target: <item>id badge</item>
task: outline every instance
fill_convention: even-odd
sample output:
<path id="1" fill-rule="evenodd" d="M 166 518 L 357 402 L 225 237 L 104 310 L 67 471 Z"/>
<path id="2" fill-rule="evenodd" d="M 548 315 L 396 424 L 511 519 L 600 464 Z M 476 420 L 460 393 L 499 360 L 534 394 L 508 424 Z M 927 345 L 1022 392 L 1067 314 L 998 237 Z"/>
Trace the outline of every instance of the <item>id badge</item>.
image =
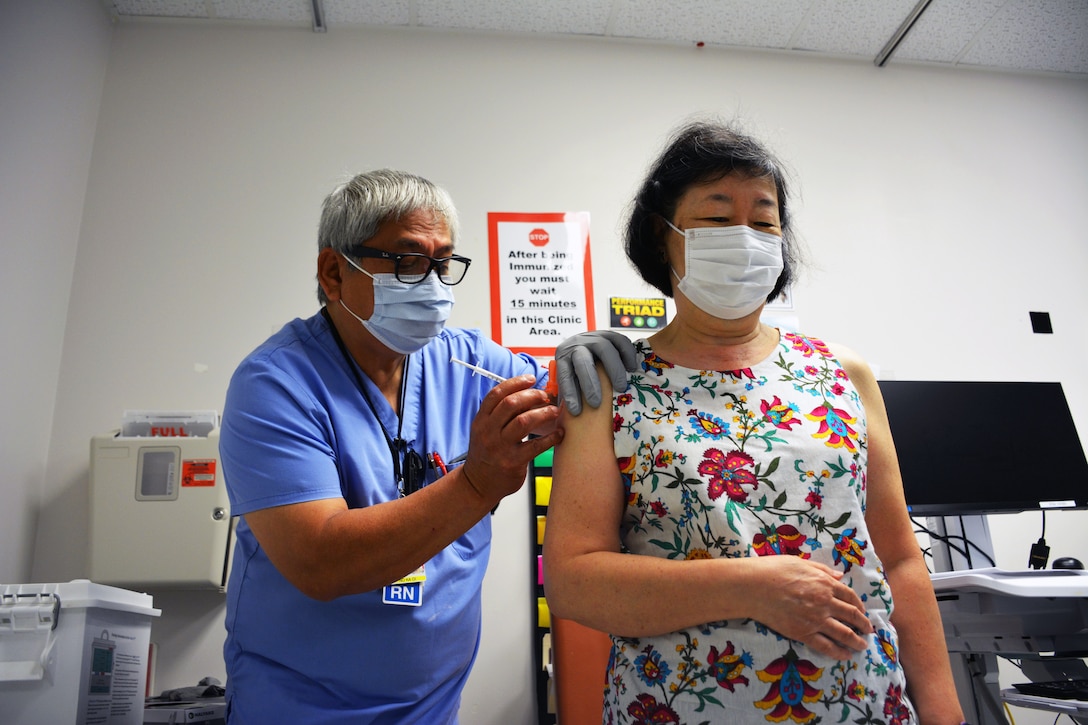
<path id="1" fill-rule="evenodd" d="M 423 586 L 426 580 L 425 567 L 421 565 L 418 569 L 394 583 L 383 587 L 383 604 L 406 606 L 421 606 L 422 602 Z"/>

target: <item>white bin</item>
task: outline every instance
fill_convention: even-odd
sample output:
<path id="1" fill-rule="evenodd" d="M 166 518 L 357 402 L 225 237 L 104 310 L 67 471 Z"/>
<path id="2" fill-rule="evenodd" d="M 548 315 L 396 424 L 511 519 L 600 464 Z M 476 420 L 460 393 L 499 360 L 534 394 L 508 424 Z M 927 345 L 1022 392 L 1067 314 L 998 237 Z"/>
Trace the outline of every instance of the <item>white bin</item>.
<path id="1" fill-rule="evenodd" d="M 79 579 L 68 583 L 0 585 L 0 723 L 11 725 L 142 725 L 150 638 L 151 620 L 162 612 L 152 607 L 152 596 Z"/>

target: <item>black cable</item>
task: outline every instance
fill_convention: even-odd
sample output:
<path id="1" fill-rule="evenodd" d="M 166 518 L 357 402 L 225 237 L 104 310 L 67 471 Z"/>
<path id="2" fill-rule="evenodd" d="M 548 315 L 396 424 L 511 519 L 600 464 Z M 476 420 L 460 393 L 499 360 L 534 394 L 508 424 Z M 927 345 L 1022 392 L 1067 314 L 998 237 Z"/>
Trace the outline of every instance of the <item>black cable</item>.
<path id="1" fill-rule="evenodd" d="M 1039 540 L 1030 547 L 1028 566 L 1033 569 L 1044 569 L 1048 563 L 1050 550 L 1045 540 L 1046 518 L 1046 511 L 1041 509 L 1042 519 L 1042 531 Z"/>
<path id="2" fill-rule="evenodd" d="M 972 547 L 985 558 L 989 566 L 996 567 L 996 563 L 992 556 L 984 549 L 972 540 L 963 535 L 966 528 L 961 515 L 959 521 L 961 534 L 957 535 L 947 535 L 951 538 L 961 539 L 967 546 L 967 553 L 966 557 L 969 568 L 974 568 L 972 559 L 970 555 L 970 550 Z"/>
<path id="3" fill-rule="evenodd" d="M 933 540 L 941 542 L 945 544 L 965 557 L 967 556 L 966 551 L 950 542 L 949 539 L 954 538 L 966 539 L 962 536 L 956 537 L 944 536 L 940 535 L 921 524 L 912 517 L 910 520 L 921 532 L 927 534 Z"/>
<path id="4" fill-rule="evenodd" d="M 965 657 L 970 678 L 972 682 L 972 689 L 976 696 L 976 703 L 980 698 L 983 704 L 987 706 L 996 722 L 1008 724 L 1008 720 L 1001 706 L 1000 700 L 996 698 L 984 678 L 985 673 L 980 663 L 981 661 L 978 655 L 973 654 Z"/>
<path id="5" fill-rule="evenodd" d="M 921 553 L 923 557 L 923 561 L 925 562 L 928 572 L 932 574 L 933 570 L 929 563 L 934 559 L 934 556 L 931 547 L 920 547 Z"/>
<path id="6" fill-rule="evenodd" d="M 926 534 L 935 540 L 944 544 L 963 556 L 971 569 L 971 558 L 969 551 L 971 547 L 975 548 L 987 561 L 990 566 L 997 567 L 994 559 L 980 546 L 961 534 L 957 535 L 947 534 L 942 535 L 935 532 L 919 522 L 913 516 L 909 519 L 921 532 Z M 956 539 L 964 542 L 967 548 L 962 548 L 952 543 Z M 963 530 L 962 519 L 961 520 L 961 531 Z"/>

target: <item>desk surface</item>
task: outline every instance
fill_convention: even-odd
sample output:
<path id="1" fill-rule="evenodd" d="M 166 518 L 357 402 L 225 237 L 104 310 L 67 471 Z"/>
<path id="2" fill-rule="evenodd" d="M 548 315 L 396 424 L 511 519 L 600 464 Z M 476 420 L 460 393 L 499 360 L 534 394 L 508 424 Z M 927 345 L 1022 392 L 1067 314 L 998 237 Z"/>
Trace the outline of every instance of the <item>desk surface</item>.
<path id="1" fill-rule="evenodd" d="M 1022 694 L 1014 688 L 1002 689 L 1000 693 L 1003 701 L 1009 704 L 1034 709 L 1080 716 L 1088 715 L 1088 701 L 1076 700 L 1063 700 Z"/>
<path id="2" fill-rule="evenodd" d="M 982 568 L 969 570 L 933 573 L 931 578 L 935 592 L 960 591 L 973 591 L 995 593 L 1021 597 L 1063 597 L 1088 598 L 1088 570 L 1057 570 L 1051 569 L 1029 570 L 1006 570 L 995 568 Z"/>

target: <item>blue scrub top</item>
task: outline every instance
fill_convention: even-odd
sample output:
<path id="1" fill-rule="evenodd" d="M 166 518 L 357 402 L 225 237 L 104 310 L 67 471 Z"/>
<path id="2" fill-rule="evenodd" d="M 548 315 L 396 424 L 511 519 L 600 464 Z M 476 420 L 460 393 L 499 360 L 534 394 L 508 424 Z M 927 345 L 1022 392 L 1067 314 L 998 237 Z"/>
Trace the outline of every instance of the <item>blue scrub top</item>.
<path id="1" fill-rule="evenodd" d="M 490 518 L 485 518 L 427 563 L 421 606 L 384 605 L 382 589 L 321 603 L 302 594 L 276 571 L 242 518 L 238 522 L 236 548 L 227 592 L 226 645 L 228 709 L 232 723 L 351 723 L 456 722 L 460 695 L 478 648 L 480 629 L 480 589 L 490 550 Z M 399 495 L 387 442 L 322 314 L 289 323 L 244 360 L 230 380 L 219 439 L 223 471 L 234 516 L 269 507 L 341 496 L 354 508 L 392 500 Z M 485 338 L 479 330 L 446 329 L 422 350 L 409 357 L 401 422 L 378 389 L 361 373 L 367 394 L 391 437 L 399 433 L 420 455 L 437 451 L 448 463 L 467 451 L 471 423 L 483 398 L 496 383 L 448 361 L 454 356 L 507 377 L 530 373 L 543 385 L 547 374 L 530 356 L 517 355 Z M 428 469 L 428 483 L 439 475 Z"/>

